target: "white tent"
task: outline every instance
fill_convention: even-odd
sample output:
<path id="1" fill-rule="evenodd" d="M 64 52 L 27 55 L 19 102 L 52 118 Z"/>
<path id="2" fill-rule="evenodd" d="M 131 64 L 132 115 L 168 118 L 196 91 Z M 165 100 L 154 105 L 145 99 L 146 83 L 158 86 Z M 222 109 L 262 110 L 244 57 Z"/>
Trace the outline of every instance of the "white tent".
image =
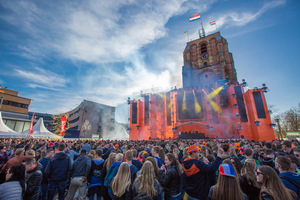
<path id="1" fill-rule="evenodd" d="M 54 139 L 62 139 L 62 137 L 52 133 L 46 129 L 43 122 L 43 118 L 40 118 L 37 123 L 33 126 L 33 133 L 29 135 L 29 129 L 19 134 L 26 136 L 27 138 L 28 136 L 33 138 L 37 138 Z"/>
<path id="2" fill-rule="evenodd" d="M 0 111 L 0 138 L 18 138 L 23 137 L 20 134 L 14 131 L 5 125 L 2 119 L 2 114 Z"/>

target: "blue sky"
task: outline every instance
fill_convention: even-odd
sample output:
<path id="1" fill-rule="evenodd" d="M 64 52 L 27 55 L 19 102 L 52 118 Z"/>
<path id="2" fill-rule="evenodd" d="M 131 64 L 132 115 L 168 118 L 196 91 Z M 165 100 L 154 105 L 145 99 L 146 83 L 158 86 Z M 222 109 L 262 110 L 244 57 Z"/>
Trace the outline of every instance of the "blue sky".
<path id="1" fill-rule="evenodd" d="M 14 1 L 0 0 L 0 85 L 19 91 L 19 95 L 33 100 L 30 106 L 30 111 L 43 112 L 54 114 L 70 110 L 75 107 L 84 99 L 119 107 L 118 115 L 127 112 L 125 103 L 129 95 L 132 99 L 137 97 L 141 90 L 145 92 L 153 90 L 168 90 L 173 86 L 181 87 L 181 68 L 183 64 L 182 53 L 185 47 L 187 39 L 184 32 L 188 31 L 189 39 L 196 39 L 200 21 L 189 22 L 190 14 L 200 13 L 203 24 L 207 34 L 215 32 L 215 27 L 208 24 L 215 20 L 222 36 L 226 38 L 229 44 L 229 50 L 232 52 L 239 82 L 245 78 L 250 88 L 261 87 L 261 83 L 266 83 L 270 90 L 266 95 L 268 105 L 275 105 L 280 113 L 300 103 L 300 92 L 298 78 L 300 71 L 299 51 L 300 41 L 299 37 L 300 25 L 296 22 L 300 17 L 300 0 L 192 0 L 188 1 L 180 0 L 170 0 L 166 1 L 156 0 L 127 0 L 105 1 L 92 0 L 86 1 L 28 1 Z"/>

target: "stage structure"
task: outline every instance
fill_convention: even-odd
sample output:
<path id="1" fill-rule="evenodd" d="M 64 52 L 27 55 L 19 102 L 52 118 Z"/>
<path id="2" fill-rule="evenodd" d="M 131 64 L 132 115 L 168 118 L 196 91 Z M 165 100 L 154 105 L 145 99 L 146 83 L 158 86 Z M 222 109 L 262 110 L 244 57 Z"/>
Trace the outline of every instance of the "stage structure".
<path id="1" fill-rule="evenodd" d="M 238 83 L 232 55 L 228 50 L 228 42 L 218 32 L 207 36 L 202 34 L 199 39 L 188 42 L 183 54 L 184 60 L 184 65 L 182 69 L 183 88 L 175 88 L 167 92 L 141 94 L 141 99 L 137 100 L 127 100 L 130 105 L 130 139 L 135 140 L 187 138 L 243 138 L 253 140 L 271 140 L 275 139 L 274 133 L 264 94 L 268 89 L 264 83 L 261 88 L 248 89 L 246 81 L 242 79 L 242 83 Z"/>

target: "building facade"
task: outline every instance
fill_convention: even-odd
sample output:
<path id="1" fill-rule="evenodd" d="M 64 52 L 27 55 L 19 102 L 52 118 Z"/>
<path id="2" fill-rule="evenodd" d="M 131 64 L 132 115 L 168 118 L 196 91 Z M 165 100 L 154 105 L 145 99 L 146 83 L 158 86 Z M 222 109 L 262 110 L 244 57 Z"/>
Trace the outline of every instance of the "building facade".
<path id="1" fill-rule="evenodd" d="M 226 40 L 218 32 L 187 43 L 187 45 L 183 53 L 184 64 L 182 71 L 183 88 L 175 89 L 168 92 L 143 94 L 140 100 L 130 101 L 130 140 L 153 139 L 163 139 L 176 138 L 187 135 L 192 138 L 194 136 L 214 138 L 243 138 L 253 140 L 270 140 L 275 139 L 274 133 L 264 94 L 267 90 L 265 85 L 261 88 L 256 88 L 245 91 L 245 81 L 238 83 L 232 55 L 228 50 L 228 45 Z"/>
<path id="2" fill-rule="evenodd" d="M 95 135 L 99 135 L 99 138 L 108 139 L 114 133 L 115 125 L 115 107 L 109 106 L 86 100 L 84 100 L 79 106 L 72 110 L 68 112 L 69 116 L 68 120 L 69 124 L 69 130 L 76 130 L 80 131 L 79 138 L 91 138 Z"/>
<path id="3" fill-rule="evenodd" d="M 7 87 L 3 88 L 0 85 L 0 110 L 2 113 L 2 117 L 5 124 L 10 128 L 17 132 L 22 132 L 30 128 L 30 120 L 28 115 L 28 111 L 31 101 L 31 99 L 26 98 L 18 96 L 18 92 L 8 89 Z"/>

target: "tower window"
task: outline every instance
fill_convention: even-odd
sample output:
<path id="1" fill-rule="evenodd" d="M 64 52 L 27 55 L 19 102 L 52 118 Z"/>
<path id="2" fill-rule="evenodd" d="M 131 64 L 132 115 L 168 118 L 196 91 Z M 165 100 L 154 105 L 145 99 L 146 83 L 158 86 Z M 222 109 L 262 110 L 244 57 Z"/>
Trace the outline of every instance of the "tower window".
<path id="1" fill-rule="evenodd" d="M 208 66 L 207 62 L 204 62 L 204 67 L 207 67 Z"/>
<path id="2" fill-rule="evenodd" d="M 207 54 L 207 48 L 206 44 L 202 44 L 204 45 L 201 45 L 201 55 L 206 54 Z"/>

